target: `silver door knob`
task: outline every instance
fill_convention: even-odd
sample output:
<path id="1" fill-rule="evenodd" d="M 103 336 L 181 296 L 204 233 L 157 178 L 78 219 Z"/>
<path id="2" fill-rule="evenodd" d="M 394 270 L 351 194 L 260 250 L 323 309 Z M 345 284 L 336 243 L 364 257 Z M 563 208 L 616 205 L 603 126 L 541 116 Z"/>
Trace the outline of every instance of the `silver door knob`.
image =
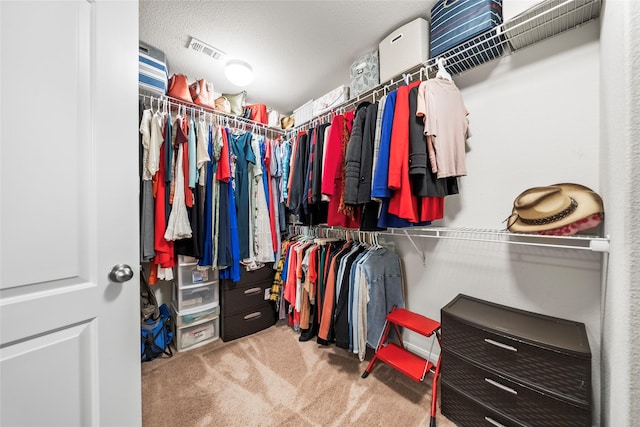
<path id="1" fill-rule="evenodd" d="M 129 280 L 133 277 L 133 271 L 129 265 L 125 264 L 119 264 L 114 266 L 109 274 L 109 278 L 111 281 L 120 283 L 125 282 Z"/>

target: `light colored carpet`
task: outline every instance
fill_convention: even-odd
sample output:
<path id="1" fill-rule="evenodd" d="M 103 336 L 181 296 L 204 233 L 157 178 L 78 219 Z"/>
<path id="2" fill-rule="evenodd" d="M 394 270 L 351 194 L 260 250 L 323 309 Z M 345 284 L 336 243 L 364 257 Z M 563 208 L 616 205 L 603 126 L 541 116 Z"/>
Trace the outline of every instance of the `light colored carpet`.
<path id="1" fill-rule="evenodd" d="M 315 341 L 299 342 L 297 333 L 281 322 L 275 326 L 247 337 L 226 343 L 221 340 L 187 352 L 177 353 L 171 358 L 158 359 L 142 364 L 143 426 L 153 427 L 172 426 L 188 427 L 231 426 L 428 426 L 430 419 L 431 391 L 431 373 L 423 383 L 415 382 L 381 362 L 377 362 L 367 379 L 361 378 L 370 358 L 361 363 L 355 355 L 334 346 L 326 347 L 318 345 Z M 438 412 L 437 427 L 449 427 L 455 425 Z"/>

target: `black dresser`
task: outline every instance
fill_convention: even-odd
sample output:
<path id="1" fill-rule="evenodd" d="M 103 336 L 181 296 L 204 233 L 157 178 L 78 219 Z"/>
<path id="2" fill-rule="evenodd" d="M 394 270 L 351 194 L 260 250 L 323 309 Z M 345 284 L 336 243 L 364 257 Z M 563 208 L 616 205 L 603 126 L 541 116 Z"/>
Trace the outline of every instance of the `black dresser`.
<path id="1" fill-rule="evenodd" d="M 256 271 L 248 271 L 242 270 L 240 281 L 235 282 L 225 279 L 220 281 L 220 292 L 221 308 L 220 319 L 221 323 L 220 330 L 220 335 L 223 341 L 230 341 L 265 329 L 275 324 L 277 317 L 273 305 L 269 300 L 270 291 L 272 286 L 275 273 L 270 263 Z"/>
<path id="2" fill-rule="evenodd" d="M 441 413 L 460 426 L 591 426 L 591 354 L 584 324 L 507 307 L 464 295 L 459 295 L 441 310 L 442 357 L 441 378 Z"/>

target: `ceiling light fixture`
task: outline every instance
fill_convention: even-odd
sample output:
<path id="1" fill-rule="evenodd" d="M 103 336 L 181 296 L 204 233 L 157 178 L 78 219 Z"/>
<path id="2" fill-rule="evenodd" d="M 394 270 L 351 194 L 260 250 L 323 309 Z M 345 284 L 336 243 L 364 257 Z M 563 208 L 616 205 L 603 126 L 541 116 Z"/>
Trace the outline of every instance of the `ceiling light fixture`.
<path id="1" fill-rule="evenodd" d="M 253 71 L 251 66 L 247 63 L 243 61 L 234 59 L 229 61 L 228 61 L 225 67 L 225 75 L 228 80 L 232 83 L 237 86 L 243 87 L 249 85 L 253 81 L 254 77 Z"/>

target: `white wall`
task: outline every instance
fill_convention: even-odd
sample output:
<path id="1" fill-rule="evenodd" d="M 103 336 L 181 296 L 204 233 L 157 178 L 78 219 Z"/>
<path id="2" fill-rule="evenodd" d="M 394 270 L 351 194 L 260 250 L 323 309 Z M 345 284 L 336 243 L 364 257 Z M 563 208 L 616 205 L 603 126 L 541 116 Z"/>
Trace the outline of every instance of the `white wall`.
<path id="1" fill-rule="evenodd" d="M 447 197 L 445 204 L 445 219 L 435 225 L 497 229 L 504 229 L 503 220 L 510 214 L 514 198 L 526 188 L 562 182 L 577 182 L 600 192 L 599 23 L 593 22 L 502 59 L 453 78 L 461 90 L 470 116 L 471 136 L 467 158 L 468 176 L 460 180 L 460 195 Z M 395 237 L 396 250 L 403 258 L 407 280 L 406 301 L 409 309 L 437 319 L 441 318 L 439 309 L 460 293 L 527 310 L 585 323 L 592 354 L 592 376 L 594 420 L 598 420 L 600 409 L 601 274 L 602 254 L 588 251 L 508 245 L 499 243 L 419 238 L 415 240 L 426 257 L 426 267 L 407 238 Z M 428 352 L 430 344 L 419 336 L 407 334 L 406 344 L 423 353 Z"/>
<path id="2" fill-rule="evenodd" d="M 637 220 L 637 213 L 640 208 L 640 143 L 640 125 L 638 119 L 640 112 L 640 86 L 638 78 L 640 71 L 640 2 L 628 0 L 606 0 L 601 17 L 601 130 L 602 184 L 608 209 L 606 228 L 611 237 L 611 248 L 604 307 L 602 370 L 603 385 L 602 398 L 603 413 L 601 419 L 602 425 L 615 426 L 628 426 L 637 425 L 640 414 L 640 357 L 640 338 L 637 331 L 640 324 L 640 295 L 638 291 L 640 280 L 640 224 Z"/>

